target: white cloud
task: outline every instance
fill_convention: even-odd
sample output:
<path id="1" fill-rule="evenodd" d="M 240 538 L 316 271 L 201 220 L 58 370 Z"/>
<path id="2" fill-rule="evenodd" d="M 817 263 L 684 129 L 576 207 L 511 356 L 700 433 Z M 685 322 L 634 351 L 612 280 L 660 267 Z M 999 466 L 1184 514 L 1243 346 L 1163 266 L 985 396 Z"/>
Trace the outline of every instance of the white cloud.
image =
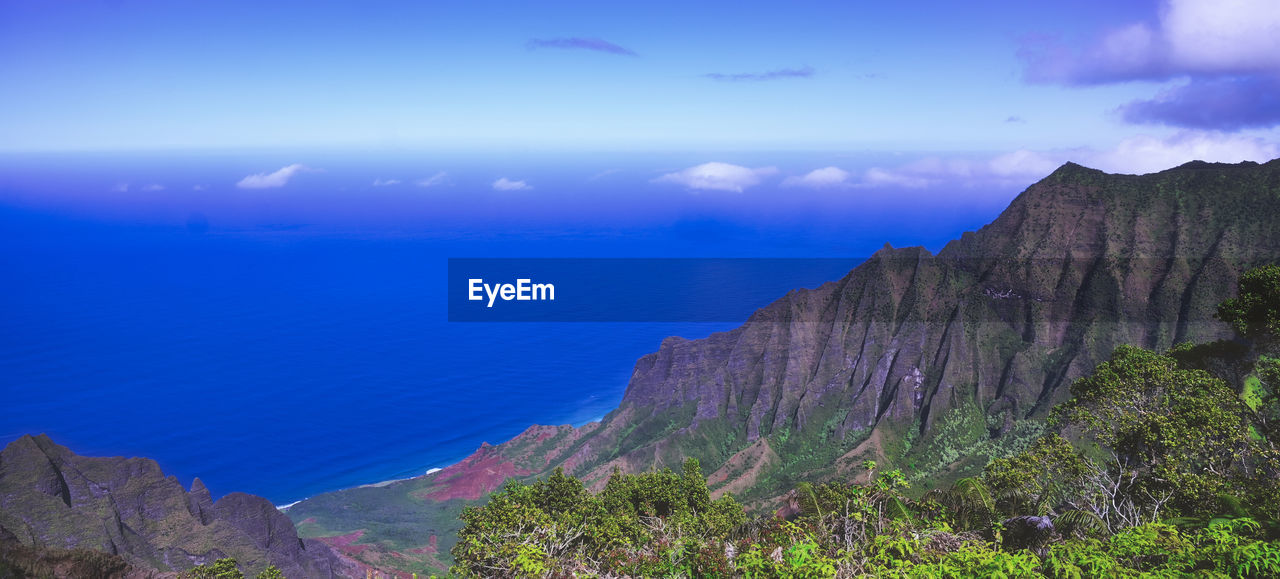
<path id="1" fill-rule="evenodd" d="M 238 182 L 236 186 L 240 188 L 249 189 L 276 188 L 284 186 L 297 173 L 310 170 L 309 168 L 299 164 L 291 164 L 272 173 L 262 173 L 247 176 Z"/>
<path id="2" fill-rule="evenodd" d="M 506 191 L 530 190 L 534 188 L 522 180 L 511 180 L 503 177 L 493 182 L 492 186 L 493 190 Z"/>
<path id="3" fill-rule="evenodd" d="M 1274 0 L 1170 0 L 1162 8 L 1160 19 L 1164 36 L 1169 46 L 1171 60 L 1180 68 L 1193 71 L 1207 71 L 1231 73 L 1280 70 L 1280 8 Z"/>
<path id="4" fill-rule="evenodd" d="M 1047 175 L 1061 165 L 1059 161 L 1040 153 L 1023 149 L 995 157 L 987 162 L 986 167 L 992 175 L 1000 177 L 1038 177 Z"/>
<path id="5" fill-rule="evenodd" d="M 372 185 L 376 187 L 391 186 L 397 185 L 401 183 L 401 181 L 396 179 L 389 179 L 385 180 L 381 179 L 375 179 L 372 184 Z"/>
<path id="6" fill-rule="evenodd" d="M 714 190 L 736 192 L 740 193 L 745 189 L 760 183 L 762 178 L 776 174 L 778 169 L 771 167 L 766 167 L 753 169 L 741 166 L 719 162 L 710 162 L 673 173 L 668 173 L 652 181 L 659 183 L 675 183 L 694 190 Z"/>
<path id="7" fill-rule="evenodd" d="M 447 184 L 448 182 L 448 177 L 446 172 L 441 171 L 430 177 L 424 178 L 415 182 L 416 185 L 420 187 L 432 187 Z"/>
<path id="8" fill-rule="evenodd" d="M 1234 163 L 1246 160 L 1264 162 L 1280 156 L 1280 146 L 1260 138 L 1201 131 L 1184 131 L 1164 139 L 1143 135 L 1125 139 L 1116 148 L 1106 151 L 1084 153 L 1078 163 L 1105 171 L 1136 174 L 1155 172 L 1173 167 L 1195 160 L 1214 162 Z"/>
<path id="9" fill-rule="evenodd" d="M 863 187 L 884 186 L 919 188 L 928 186 L 934 182 L 924 177 L 913 175 L 913 168 L 907 167 L 896 170 L 890 170 L 874 167 L 865 172 L 863 181 L 858 185 Z"/>
<path id="10" fill-rule="evenodd" d="M 165 186 L 160 184 L 149 184 L 141 188 L 142 191 L 151 192 L 161 191 L 165 189 Z"/>
<path id="11" fill-rule="evenodd" d="M 1183 131 L 1166 138 L 1140 135 L 1124 139 L 1113 148 L 1104 150 L 1085 148 L 1040 151 L 1020 150 L 985 159 L 958 159 L 926 158 L 895 168 L 870 168 L 856 187 L 896 187 L 919 188 L 941 185 L 981 186 L 985 185 L 1024 186 L 1043 178 L 1067 161 L 1113 173 L 1140 174 L 1162 171 L 1195 160 L 1230 163 L 1245 161 L 1264 162 L 1280 156 L 1280 145 L 1260 138 L 1205 131 Z"/>
<path id="12" fill-rule="evenodd" d="M 880 167 L 869 168 L 864 174 L 862 181 L 855 186 L 862 187 L 892 187 L 921 188 L 939 184 L 951 184 L 972 183 L 997 179 L 990 165 L 992 161 L 960 158 L 927 157 L 899 167 L 888 169 Z"/>
<path id="13" fill-rule="evenodd" d="M 192 186 L 192 190 L 197 191 L 203 191 L 207 189 L 207 185 L 197 184 Z"/>
<path id="14" fill-rule="evenodd" d="M 782 187 L 804 187 L 817 189 L 832 188 L 841 188 L 850 186 L 849 178 L 852 174 L 837 167 L 831 166 L 814 170 L 803 176 L 792 176 L 783 180 Z"/>
<path id="15" fill-rule="evenodd" d="M 111 188 L 112 192 L 122 193 L 128 191 L 130 186 L 128 183 L 118 183 Z"/>
<path id="16" fill-rule="evenodd" d="M 1035 81 L 1064 82 L 1068 84 L 1097 84 L 1141 79 L 1162 80 L 1185 75 L 1212 77 L 1257 74 L 1274 74 L 1280 71 L 1280 9 L 1274 0 L 1163 0 L 1155 28 L 1143 23 L 1135 23 L 1111 31 L 1080 52 L 1060 43 L 1044 43 L 1042 39 L 1031 41 L 1023 50 L 1028 78 Z"/>

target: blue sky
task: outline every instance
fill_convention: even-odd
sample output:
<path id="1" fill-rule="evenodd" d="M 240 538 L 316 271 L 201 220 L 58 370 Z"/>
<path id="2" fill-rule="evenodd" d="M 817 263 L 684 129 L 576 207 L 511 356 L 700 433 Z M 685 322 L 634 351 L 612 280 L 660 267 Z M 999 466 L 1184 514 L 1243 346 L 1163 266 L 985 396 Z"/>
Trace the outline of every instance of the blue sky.
<path id="1" fill-rule="evenodd" d="M 342 148 L 414 150 L 665 151 L 907 151 L 921 154 L 896 166 L 818 174 L 772 174 L 774 182 L 803 186 L 870 184 L 921 188 L 939 180 L 1039 176 L 1066 159 L 1125 173 L 1157 170 L 1196 158 L 1227 161 L 1276 157 L 1280 118 L 1280 11 L 1271 0 L 1200 0 L 1044 2 L 399 2 L 18 1 L 0 5 L 0 148 L 2 152 Z M 712 190 L 742 190 L 744 165 L 730 163 L 729 175 L 712 175 Z M 673 171 L 666 184 L 700 187 Z M 305 158 L 260 168 L 267 175 Z M 691 165 L 685 170 L 720 171 L 724 167 Z M 959 157 L 925 155 L 937 151 L 958 152 Z"/>

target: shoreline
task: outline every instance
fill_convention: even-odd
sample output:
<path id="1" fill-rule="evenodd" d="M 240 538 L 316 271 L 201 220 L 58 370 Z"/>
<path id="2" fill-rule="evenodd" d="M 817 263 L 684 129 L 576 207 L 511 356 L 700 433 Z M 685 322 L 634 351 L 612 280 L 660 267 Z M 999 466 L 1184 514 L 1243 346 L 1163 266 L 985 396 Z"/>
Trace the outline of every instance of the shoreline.
<path id="1" fill-rule="evenodd" d="M 429 476 L 449 467 L 460 463 L 472 454 L 470 454 L 450 463 L 444 467 L 437 467 L 427 468 L 424 474 L 401 478 L 395 478 L 376 482 L 341 488 L 318 494 L 323 494 L 361 488 L 382 488 L 398 482 L 413 480 Z M 316 494 L 284 505 L 272 505 L 279 511 L 287 513 L 288 509 L 300 503 L 313 498 Z M 580 428 L 590 423 L 603 421 L 605 414 L 576 424 L 570 423 L 573 428 Z"/>
<path id="2" fill-rule="evenodd" d="M 325 494 L 329 493 L 361 488 L 381 488 L 399 482 L 413 480 L 426 477 L 436 473 L 447 467 L 433 467 L 426 470 L 424 474 L 401 478 L 397 478 L 342 488 L 319 494 Z M 287 513 L 288 509 L 315 496 L 315 495 L 281 505 L 273 505 L 278 511 Z M 462 460 L 451 463 L 456 464 Z"/>

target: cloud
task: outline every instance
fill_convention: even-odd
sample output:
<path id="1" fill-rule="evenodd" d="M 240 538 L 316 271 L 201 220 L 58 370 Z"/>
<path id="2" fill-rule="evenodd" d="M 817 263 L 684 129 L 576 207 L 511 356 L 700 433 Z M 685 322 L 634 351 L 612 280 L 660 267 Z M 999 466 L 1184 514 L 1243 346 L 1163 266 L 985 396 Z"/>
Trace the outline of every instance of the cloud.
<path id="1" fill-rule="evenodd" d="M 120 193 L 127 192 L 131 186 L 127 183 L 118 183 L 111 188 L 112 192 Z"/>
<path id="2" fill-rule="evenodd" d="M 922 188 L 933 184 L 934 180 L 914 174 L 915 170 L 909 166 L 896 170 L 890 170 L 874 167 L 865 172 L 863 181 L 857 185 L 863 187 L 878 187 L 887 186 L 891 187 Z"/>
<path id="3" fill-rule="evenodd" d="M 1280 75 L 1274 76 L 1254 76 L 1201 80 L 1194 80 L 1186 84 L 1160 92 L 1153 99 L 1133 101 L 1117 110 L 1125 122 L 1160 124 L 1190 128 L 1233 131 L 1249 128 L 1274 126 L 1280 123 Z"/>
<path id="4" fill-rule="evenodd" d="M 776 174 L 778 170 L 773 167 L 751 168 L 720 162 L 709 162 L 672 173 L 668 173 L 652 181 L 656 183 L 673 183 L 695 190 L 714 190 L 736 192 L 740 193 L 745 189 L 759 184 L 762 178 Z"/>
<path id="5" fill-rule="evenodd" d="M 1016 124 L 1025 124 L 1027 121 L 1023 117 L 1014 115 L 1007 117 L 1004 121 L 1005 123 Z"/>
<path id="6" fill-rule="evenodd" d="M 533 49 L 549 48 L 593 51 L 625 56 L 639 56 L 633 51 L 602 39 L 594 38 L 566 37 L 568 38 L 531 39 L 527 44 L 528 48 Z"/>
<path id="7" fill-rule="evenodd" d="M 1194 160 L 1234 163 L 1246 160 L 1264 162 L 1280 156 L 1280 146 L 1260 138 L 1205 131 L 1183 131 L 1166 138 L 1141 135 L 1123 140 L 1113 148 L 1104 150 L 1085 148 L 1044 151 L 1019 150 L 988 158 L 970 159 L 925 158 L 896 168 L 875 167 L 866 171 L 854 187 L 886 187 L 925 188 L 939 185 L 986 186 L 1025 186 L 1043 178 L 1067 161 L 1113 173 L 1140 174 L 1162 171 Z"/>
<path id="8" fill-rule="evenodd" d="M 921 188 L 939 185 L 1006 185 L 1027 184 L 1047 175 L 1068 159 L 1028 150 L 1018 150 L 988 158 L 951 158 L 927 157 L 899 167 L 890 169 L 874 167 L 864 173 L 862 180 L 854 185 L 860 187 L 892 187 Z"/>
<path id="9" fill-rule="evenodd" d="M 278 188 L 283 186 L 295 175 L 300 172 L 312 170 L 300 164 L 292 164 L 271 173 L 264 173 L 249 175 L 238 182 L 236 186 L 240 188 L 248 189 Z"/>
<path id="10" fill-rule="evenodd" d="M 1024 64 L 1024 80 L 1038 84 L 1056 84 L 1082 86 L 1137 80 L 1159 80 L 1171 77 L 1169 65 L 1153 31 L 1145 24 L 1138 23 L 1112 32 L 1080 51 L 1073 50 L 1055 36 L 1031 36 L 1023 38 L 1017 54 Z"/>
<path id="11" fill-rule="evenodd" d="M 375 179 L 372 184 L 373 186 L 377 187 L 392 186 L 397 185 L 401 183 L 401 181 L 396 179 L 389 179 L 385 180 L 381 179 Z"/>
<path id="12" fill-rule="evenodd" d="M 1081 164 L 1110 172 L 1131 173 L 1145 173 L 1163 170 L 1195 160 L 1214 162 L 1234 163 L 1248 160 L 1264 162 L 1280 156 L 1280 146 L 1260 138 L 1201 131 L 1184 131 L 1164 139 L 1143 135 L 1124 140 L 1115 149 L 1099 152 L 1083 153 Z"/>
<path id="13" fill-rule="evenodd" d="M 844 188 L 851 185 L 850 179 L 851 173 L 836 167 L 832 166 L 811 171 L 800 177 L 792 176 L 783 180 L 782 187 L 801 187 L 817 189 Z"/>
<path id="14" fill-rule="evenodd" d="M 447 184 L 449 180 L 446 172 L 440 171 L 430 177 L 417 180 L 414 185 L 426 188 Z"/>
<path id="15" fill-rule="evenodd" d="M 1178 78 L 1186 79 L 1182 85 L 1162 91 L 1152 99 L 1135 101 L 1119 108 L 1121 118 L 1130 123 L 1153 123 L 1185 128 L 1228 131 L 1280 125 L 1280 100 L 1273 96 L 1280 85 L 1280 12 L 1274 0 L 1163 0 L 1154 25 L 1140 21 L 1108 32 L 1079 51 L 1072 49 L 1058 39 L 1040 36 L 1023 39 L 1018 55 L 1024 63 L 1024 79 L 1033 83 L 1086 86 L 1134 81 L 1166 81 Z"/>
<path id="16" fill-rule="evenodd" d="M 531 190 L 534 188 L 522 180 L 512 180 L 502 177 L 492 183 L 492 189 L 500 191 L 510 191 Z"/>
<path id="17" fill-rule="evenodd" d="M 1280 72 L 1280 13 L 1273 0 L 1163 0 L 1155 28 L 1144 22 L 1135 23 L 1110 31 L 1078 52 L 1050 37 L 1025 38 L 1018 55 L 1024 60 L 1026 79 L 1033 82 L 1085 85 L 1137 80 L 1165 80 L 1179 76 L 1227 76 Z"/>
<path id="18" fill-rule="evenodd" d="M 1163 8 L 1160 18 L 1165 39 L 1169 45 L 1170 59 L 1176 67 L 1192 72 L 1220 72 L 1231 74 L 1280 70 L 1280 12 L 1274 0 L 1170 0 Z"/>
<path id="19" fill-rule="evenodd" d="M 142 187 L 141 190 L 147 192 L 155 192 L 165 190 L 165 186 L 160 184 L 149 184 Z"/>
<path id="20" fill-rule="evenodd" d="M 984 168 L 989 174 L 1001 179 L 1016 178 L 1038 177 L 1047 175 L 1062 164 L 1056 160 L 1039 153 L 1027 150 L 1018 150 L 1013 152 L 1000 155 L 987 161 Z"/>
<path id="21" fill-rule="evenodd" d="M 195 191 L 203 191 L 207 189 L 207 186 L 202 184 L 197 184 L 192 186 L 192 190 Z"/>
<path id="22" fill-rule="evenodd" d="M 988 158 L 949 158 L 927 157 L 896 168 L 874 167 L 866 171 L 857 187 L 884 187 L 923 188 L 941 185 L 985 186 L 990 185 L 1012 186 L 1029 184 L 1047 175 L 1071 157 L 1065 153 L 1044 153 L 1027 150 L 1018 150 Z"/>
<path id="23" fill-rule="evenodd" d="M 767 81 L 792 78 L 811 78 L 815 73 L 813 68 L 806 66 L 798 69 L 780 69 L 759 73 L 736 73 L 732 74 L 716 73 L 707 73 L 702 76 L 716 81 L 729 82 L 750 82 Z"/>

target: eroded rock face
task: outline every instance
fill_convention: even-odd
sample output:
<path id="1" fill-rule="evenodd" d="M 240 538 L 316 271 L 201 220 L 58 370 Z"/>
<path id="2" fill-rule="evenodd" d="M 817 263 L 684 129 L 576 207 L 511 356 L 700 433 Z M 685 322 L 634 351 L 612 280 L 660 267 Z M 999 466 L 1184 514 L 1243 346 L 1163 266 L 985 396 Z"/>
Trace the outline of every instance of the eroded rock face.
<path id="1" fill-rule="evenodd" d="M 754 314 L 743 326 L 699 340 L 666 339 L 657 352 L 639 359 L 620 407 L 642 421 L 679 422 L 655 440 L 597 441 L 596 446 L 647 456 L 641 463 L 672 464 L 660 449 L 674 438 L 695 436 L 703 423 L 718 419 L 741 431 L 739 447 L 780 431 L 813 432 L 813 417 L 843 416 L 830 434 L 836 439 L 854 431 L 916 428 L 916 436 L 928 436 L 937 419 L 955 410 L 983 416 L 994 437 L 1012 421 L 1039 416 L 1065 397 L 1068 385 L 1124 342 L 1162 350 L 1182 341 L 1207 341 L 1230 336 L 1229 328 L 1211 317 L 1217 303 L 1233 294 L 1237 276 L 1249 267 L 1280 260 L 1280 160 L 1261 165 L 1192 163 L 1149 176 L 1112 175 L 1069 163 L 1019 196 L 993 223 L 950 243 L 935 256 L 923 248 L 883 249 L 842 279 L 811 290 L 795 290 Z M 596 432 L 608 434 L 614 414 Z"/>
<path id="2" fill-rule="evenodd" d="M 188 493 L 174 477 L 166 477 L 152 459 L 81 457 L 43 436 L 27 435 L 9 444 L 0 454 L 0 525 L 26 546 L 63 549 L 84 548 L 118 555 L 138 569 L 182 570 L 224 557 L 234 557 L 250 576 L 273 564 L 290 577 L 363 577 L 363 571 L 320 542 L 300 540 L 291 521 L 265 499 L 237 492 L 215 502 L 199 479 Z"/>

